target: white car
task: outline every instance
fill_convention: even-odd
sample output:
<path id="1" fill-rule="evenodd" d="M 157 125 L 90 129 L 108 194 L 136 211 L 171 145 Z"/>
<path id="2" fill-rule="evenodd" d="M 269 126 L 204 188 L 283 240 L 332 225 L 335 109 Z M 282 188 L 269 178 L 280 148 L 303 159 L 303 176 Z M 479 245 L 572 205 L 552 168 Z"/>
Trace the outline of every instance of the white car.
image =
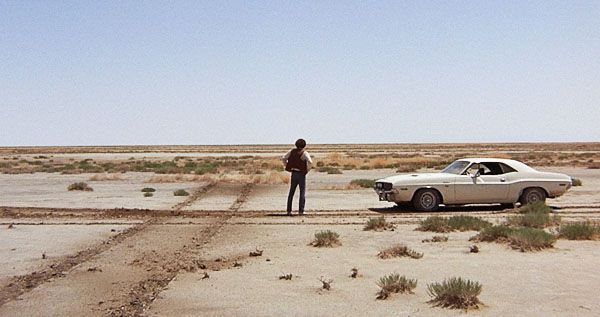
<path id="1" fill-rule="evenodd" d="M 517 202 L 527 204 L 563 195 L 572 186 L 572 179 L 564 174 L 538 171 L 518 161 L 507 159 L 483 158 L 463 158 L 455 161 L 438 173 L 420 173 L 397 175 L 377 180 L 374 187 L 381 201 L 395 202 L 400 205 L 410 203 L 419 211 L 432 211 L 437 210 L 440 204 L 448 205 L 487 204 L 498 203 L 512 207 Z"/>

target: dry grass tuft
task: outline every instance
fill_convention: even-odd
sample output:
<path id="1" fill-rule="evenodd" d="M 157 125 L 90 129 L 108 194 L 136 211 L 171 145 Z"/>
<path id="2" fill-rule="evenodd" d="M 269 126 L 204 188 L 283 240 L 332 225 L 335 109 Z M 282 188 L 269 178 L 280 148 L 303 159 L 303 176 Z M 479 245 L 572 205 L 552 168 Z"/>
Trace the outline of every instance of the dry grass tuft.
<path id="1" fill-rule="evenodd" d="M 333 279 L 330 279 L 326 280 L 321 276 L 322 277 L 318 280 L 322 282 L 322 288 L 329 291 L 331 289 L 331 285 L 333 281 Z"/>
<path id="2" fill-rule="evenodd" d="M 402 244 L 397 244 L 383 250 L 379 252 L 378 257 L 382 259 L 386 259 L 396 257 L 409 257 L 415 259 L 419 259 L 423 257 L 423 253 L 419 253 L 413 250 Z"/>
<path id="3" fill-rule="evenodd" d="M 591 223 L 587 222 L 580 222 L 576 223 L 563 224 L 559 229 L 559 238 L 565 238 L 569 240 L 596 240 L 600 239 L 600 227 Z"/>
<path id="4" fill-rule="evenodd" d="M 174 196 L 189 196 L 190 194 L 186 190 L 182 189 L 179 189 L 173 192 Z"/>
<path id="5" fill-rule="evenodd" d="M 482 288 L 480 283 L 460 278 L 452 277 L 440 283 L 427 284 L 427 292 L 431 298 L 430 302 L 437 306 L 456 309 L 468 309 L 473 308 L 477 309 L 481 303 L 478 298 L 481 292 Z"/>
<path id="6" fill-rule="evenodd" d="M 408 293 L 412 294 L 414 289 L 417 285 L 417 279 L 409 279 L 396 273 L 381 277 L 377 284 L 381 288 L 377 295 L 377 299 L 386 299 L 393 293 Z"/>
<path id="7" fill-rule="evenodd" d="M 74 183 L 68 186 L 68 190 L 71 191 L 93 191 L 93 188 L 89 187 L 89 186 L 87 183 L 83 182 L 76 182 L 78 183 Z"/>
<path id="8" fill-rule="evenodd" d="M 339 234 L 335 232 L 328 230 L 324 230 L 326 231 L 322 231 L 315 233 L 314 237 L 315 237 L 313 241 L 309 244 L 315 247 L 332 247 L 341 246 L 341 242 L 339 240 Z"/>
<path id="9" fill-rule="evenodd" d="M 358 274 L 358 268 L 355 267 L 351 269 L 351 273 L 350 277 L 353 278 L 357 278 Z"/>
<path id="10" fill-rule="evenodd" d="M 122 174 L 114 173 L 102 173 L 100 174 L 96 174 L 90 177 L 88 181 L 112 181 L 123 180 L 125 179 Z"/>
<path id="11" fill-rule="evenodd" d="M 460 231 L 479 230 L 483 228 L 490 227 L 492 224 L 486 221 L 476 217 L 459 215 L 457 216 L 453 216 L 448 218 L 436 216 L 431 216 L 420 222 L 420 226 L 415 230 L 436 232 L 443 233 L 456 230 Z"/>
<path id="12" fill-rule="evenodd" d="M 430 239 L 423 239 L 422 241 L 423 243 L 432 242 L 436 243 L 439 242 L 447 242 L 448 240 L 448 236 L 434 236 Z"/>
<path id="13" fill-rule="evenodd" d="M 250 257 L 257 257 L 262 256 L 263 252 L 263 250 L 258 250 L 260 249 L 256 248 L 255 251 L 251 251 L 249 254 Z"/>
<path id="14" fill-rule="evenodd" d="M 541 250 L 547 248 L 552 248 L 554 243 L 556 240 L 555 236 L 545 231 L 540 229 L 530 228 L 525 227 L 521 228 L 514 229 L 512 233 L 508 237 L 509 242 L 509 246 L 522 252 L 529 251 L 536 251 Z"/>
<path id="15" fill-rule="evenodd" d="M 279 280 L 291 280 L 293 276 L 292 274 L 284 274 L 280 276 L 279 275 Z"/>
<path id="16" fill-rule="evenodd" d="M 371 231 L 369 230 L 378 231 L 392 230 L 394 229 L 394 225 L 392 223 L 388 223 L 385 219 L 383 215 L 379 217 L 373 218 L 369 218 L 366 223 L 363 229 L 365 231 Z"/>

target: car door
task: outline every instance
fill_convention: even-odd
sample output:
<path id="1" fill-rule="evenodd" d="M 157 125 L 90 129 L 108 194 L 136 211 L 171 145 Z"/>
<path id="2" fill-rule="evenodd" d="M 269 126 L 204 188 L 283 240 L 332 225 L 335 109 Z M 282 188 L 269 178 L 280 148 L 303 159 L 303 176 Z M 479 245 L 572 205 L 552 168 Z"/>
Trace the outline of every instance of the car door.
<path id="1" fill-rule="evenodd" d="M 456 203 L 493 203 L 504 202 L 508 197 L 509 186 L 505 176 L 501 168 L 496 169 L 495 162 L 488 162 L 484 163 L 475 163 L 470 166 L 463 175 L 458 175 L 455 179 L 455 193 Z"/>

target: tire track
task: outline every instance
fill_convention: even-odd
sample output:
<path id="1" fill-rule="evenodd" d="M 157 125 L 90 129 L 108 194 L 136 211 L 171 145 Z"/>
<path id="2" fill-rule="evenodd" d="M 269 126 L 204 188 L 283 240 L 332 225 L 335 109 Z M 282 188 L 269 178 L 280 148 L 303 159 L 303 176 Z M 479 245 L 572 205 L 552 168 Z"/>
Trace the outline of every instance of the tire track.
<path id="1" fill-rule="evenodd" d="M 127 297 L 116 305 L 114 305 L 107 310 L 108 315 L 113 316 L 143 316 L 151 304 L 176 276 L 182 271 L 193 272 L 199 269 L 206 269 L 205 261 L 199 256 L 199 247 L 208 243 L 212 237 L 218 233 L 226 224 L 229 219 L 234 215 L 226 214 L 219 218 L 216 222 L 201 230 L 187 243 L 167 256 L 163 256 L 158 260 L 147 261 L 147 259 L 141 259 L 140 264 L 148 271 L 154 272 L 150 276 L 132 287 Z M 229 262 L 220 262 L 224 264 Z"/>
<path id="2" fill-rule="evenodd" d="M 243 205 L 248 199 L 255 184 L 251 183 L 246 183 L 242 188 L 240 194 L 234 203 L 229 207 L 229 211 L 237 212 Z"/>
<path id="3" fill-rule="evenodd" d="M 6 303 L 17 298 L 56 277 L 64 277 L 74 267 L 90 260 L 94 257 L 108 250 L 116 245 L 146 229 L 154 220 L 149 221 L 139 224 L 127 229 L 120 233 L 113 236 L 94 247 L 81 251 L 74 255 L 70 256 L 66 256 L 56 261 L 45 269 L 27 274 L 18 276 L 12 277 L 8 284 L 0 289 L 0 307 Z"/>
<path id="4" fill-rule="evenodd" d="M 191 195 L 187 197 L 184 201 L 177 204 L 172 207 L 172 213 L 175 215 L 179 215 L 182 209 L 186 207 L 190 206 L 196 201 L 200 199 L 201 197 L 215 188 L 216 184 L 214 181 L 205 185 L 199 187 L 193 190 Z"/>

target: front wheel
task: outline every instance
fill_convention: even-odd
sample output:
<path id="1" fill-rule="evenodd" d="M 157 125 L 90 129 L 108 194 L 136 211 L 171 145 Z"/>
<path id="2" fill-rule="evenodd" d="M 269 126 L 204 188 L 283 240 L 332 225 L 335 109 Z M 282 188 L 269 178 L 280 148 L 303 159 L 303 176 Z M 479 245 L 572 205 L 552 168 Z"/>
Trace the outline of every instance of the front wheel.
<path id="1" fill-rule="evenodd" d="M 440 203 L 440 199 L 438 194 L 436 191 L 429 189 L 418 190 L 413 199 L 413 205 L 417 210 L 422 211 L 434 211 L 438 209 Z"/>
<path id="2" fill-rule="evenodd" d="M 532 204 L 538 202 L 545 202 L 546 198 L 546 194 L 545 191 L 540 188 L 528 188 L 523 191 L 523 192 L 519 200 L 522 205 Z"/>

